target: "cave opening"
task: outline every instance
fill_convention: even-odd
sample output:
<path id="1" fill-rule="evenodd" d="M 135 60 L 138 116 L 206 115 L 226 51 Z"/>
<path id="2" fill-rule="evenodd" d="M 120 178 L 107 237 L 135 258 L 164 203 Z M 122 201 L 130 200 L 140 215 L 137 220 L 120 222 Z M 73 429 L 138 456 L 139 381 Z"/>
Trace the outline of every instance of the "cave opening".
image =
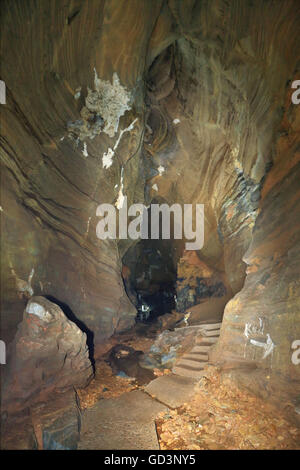
<path id="1" fill-rule="evenodd" d="M 158 317 L 167 313 L 171 313 L 176 307 L 176 266 L 173 261 L 171 251 L 172 251 L 171 242 L 163 240 L 142 240 L 127 251 L 123 258 L 123 276 L 126 292 L 128 296 L 137 309 L 136 321 L 148 323 L 155 321 Z"/>
<path id="2" fill-rule="evenodd" d="M 222 321 L 225 305 L 234 295 L 226 272 L 222 263 L 223 255 L 213 263 L 197 250 L 186 250 L 184 240 L 174 239 L 174 232 L 175 214 L 171 211 L 169 212 L 170 232 L 169 240 L 164 238 L 162 227 L 163 212 L 159 212 L 159 227 L 157 239 L 150 238 L 140 239 L 125 252 L 122 259 L 123 266 L 122 271 L 122 276 L 126 293 L 128 297 L 137 309 L 135 321 L 139 323 L 151 324 L 156 322 L 159 317 L 172 313 L 179 323 L 184 319 L 185 324 L 194 325 L 207 322 L 213 323 Z M 150 215 L 152 204 L 148 205 L 148 233 L 151 234 L 151 225 L 152 219 Z M 162 206 L 164 202 L 163 198 L 154 198 L 151 203 Z M 173 326 L 178 323 L 170 321 Z"/>
<path id="3" fill-rule="evenodd" d="M 170 213 L 170 239 L 164 239 L 162 232 L 162 215 L 160 212 L 159 217 L 159 223 L 158 238 L 141 239 L 136 243 L 130 247 L 123 257 L 123 278 L 126 292 L 129 298 L 136 307 L 137 311 L 136 322 L 148 323 L 155 322 L 158 317 L 165 314 L 170 313 L 176 309 L 177 256 L 178 248 L 173 237 L 174 231 L 174 217 Z M 148 216 L 148 233 L 151 234 L 151 205 L 147 208 Z M 162 201 L 153 199 L 153 205 Z"/>

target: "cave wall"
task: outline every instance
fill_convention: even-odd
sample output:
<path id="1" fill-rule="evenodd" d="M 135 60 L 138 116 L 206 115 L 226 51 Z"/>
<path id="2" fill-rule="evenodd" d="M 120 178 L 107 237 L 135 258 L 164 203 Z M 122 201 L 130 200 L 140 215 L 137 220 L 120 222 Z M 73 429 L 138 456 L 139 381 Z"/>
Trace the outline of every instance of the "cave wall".
<path id="1" fill-rule="evenodd" d="M 267 176 L 263 186 L 259 210 L 250 245 L 243 258 L 247 266 L 247 276 L 243 289 L 226 305 L 220 339 L 212 358 L 226 367 L 238 367 L 247 363 L 261 370 L 259 388 L 256 379 L 249 385 L 255 390 L 265 390 L 268 395 L 278 394 L 279 390 L 274 385 L 279 376 L 285 381 L 284 386 L 293 395 L 299 394 L 300 380 L 299 364 L 291 359 L 294 352 L 293 343 L 300 338 L 299 305 L 300 294 L 299 269 L 300 234 L 300 204 L 299 200 L 300 190 L 300 155 L 299 151 L 300 109 L 292 103 L 291 96 L 293 90 L 289 89 L 286 96 L 284 115 L 277 136 L 274 157 L 274 164 Z M 299 80 L 299 71 L 294 77 Z"/>
<path id="2" fill-rule="evenodd" d="M 95 333 L 95 340 L 110 336 L 116 330 L 127 328 L 134 322 L 135 309 L 125 294 L 121 273 L 120 248 L 115 241 L 101 241 L 96 236 L 96 208 L 101 203 L 116 203 L 121 186 L 121 170 L 124 166 L 123 185 L 129 203 L 136 199 L 143 203 L 143 171 L 140 164 L 144 114 L 143 83 L 144 64 L 151 34 L 160 10 L 161 2 L 130 1 L 81 1 L 67 2 L 47 1 L 1 2 L 2 42 L 1 79 L 6 82 L 7 104 L 1 105 L 2 259 L 2 335 L 10 337 L 22 315 L 26 297 L 30 296 L 30 288 L 26 284 L 33 267 L 31 286 L 35 294 L 50 295 L 67 305 L 80 320 Z M 112 84 L 114 72 L 121 83 L 111 91 L 111 102 L 104 103 L 107 112 L 106 133 L 92 124 L 88 130 L 82 109 L 86 111 L 85 100 L 96 89 L 97 77 Z M 122 132 L 136 119 L 133 129 L 122 135 L 111 166 L 104 166 L 103 156 L 114 146 Z M 75 123 L 81 120 L 80 133 L 74 136 Z M 117 116 L 123 105 L 126 115 Z M 115 128 L 108 127 L 110 116 L 113 125 L 117 123 Z"/>
<path id="3" fill-rule="evenodd" d="M 174 44 L 171 60 L 168 55 L 150 69 L 150 96 L 151 108 L 149 126 L 155 118 L 156 124 L 151 139 L 145 145 L 146 152 L 151 155 L 157 165 L 162 165 L 166 171 L 150 180 L 157 185 L 159 195 L 170 203 L 205 203 L 205 242 L 201 254 L 202 259 L 225 271 L 234 294 L 243 287 L 246 265 L 241 259 L 249 246 L 256 218 L 261 187 L 272 161 L 274 135 L 282 117 L 284 99 L 287 82 L 294 72 L 298 59 L 299 33 L 296 18 L 296 2 L 285 2 L 283 9 L 281 2 L 230 2 L 230 6 L 224 2 L 189 2 L 190 10 L 185 2 L 169 1 L 170 13 L 176 20 L 180 38 Z M 150 194 L 157 194 L 152 185 Z"/>
<path id="4" fill-rule="evenodd" d="M 243 338 L 244 320 L 253 316 L 255 308 L 247 298 L 254 274 L 248 273 L 245 284 L 246 266 L 255 264 L 252 257 L 261 243 L 282 227 L 280 213 L 268 228 L 263 228 L 276 208 L 271 208 L 277 185 L 266 191 L 272 176 L 283 182 L 278 194 L 284 215 L 294 221 L 296 206 L 286 215 L 288 204 L 282 196 L 285 185 L 290 188 L 279 170 L 279 163 L 270 168 L 275 158 L 286 163 L 285 148 L 280 153 L 273 144 L 285 111 L 285 97 L 299 60 L 299 1 L 247 1 L 147 0 L 74 1 L 65 4 L 60 0 L 3 2 L 1 50 L 6 52 L 1 65 L 1 78 L 7 86 L 7 104 L 0 107 L 1 133 L 2 328 L 6 335 L 12 337 L 32 288 L 35 295 L 49 295 L 68 305 L 73 312 L 95 335 L 96 342 L 133 324 L 136 311 L 125 292 L 122 276 L 122 258 L 130 246 L 130 241 L 102 241 L 96 238 L 96 208 L 102 202 L 118 204 L 120 193 L 128 197 L 128 204 L 135 202 L 149 204 L 155 197 L 171 203 L 205 203 L 205 241 L 200 258 L 223 277 L 233 294 L 245 295 L 244 305 L 248 312 L 240 311 L 237 342 L 223 330 L 220 353 L 227 350 L 236 353 Z M 287 276 L 282 293 L 291 284 L 290 310 L 284 312 L 292 329 L 297 294 L 296 265 L 284 257 Z M 183 252 L 183 243 L 179 243 L 174 258 L 179 260 Z M 101 105 L 101 89 L 107 91 L 108 101 Z M 292 180 L 297 187 L 296 166 L 293 162 Z M 288 244 L 283 243 L 281 256 L 288 256 Z M 284 319 L 278 321 L 270 317 L 276 330 Z M 269 286 L 280 296 L 276 282 Z M 229 323 L 231 303 L 225 313 Z M 298 240 L 290 236 L 291 247 Z M 273 303 L 273 311 L 282 308 Z M 274 358 L 276 368 L 283 368 Z"/>

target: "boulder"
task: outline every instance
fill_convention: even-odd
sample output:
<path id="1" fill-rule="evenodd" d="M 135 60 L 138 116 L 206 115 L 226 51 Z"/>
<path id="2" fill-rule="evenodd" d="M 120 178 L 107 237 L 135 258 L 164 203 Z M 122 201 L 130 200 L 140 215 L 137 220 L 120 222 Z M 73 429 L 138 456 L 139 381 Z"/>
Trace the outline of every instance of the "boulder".
<path id="1" fill-rule="evenodd" d="M 9 349 L 7 364 L 7 372 L 5 378 L 3 390 L 3 407 L 13 413 L 40 399 L 44 400 L 55 392 L 63 392 L 73 388 L 86 386 L 91 378 L 93 373 L 86 341 L 86 334 L 79 329 L 75 324 L 67 318 L 59 306 L 43 297 L 32 297 L 29 301 L 24 312 L 23 320 L 20 324 L 15 338 Z"/>

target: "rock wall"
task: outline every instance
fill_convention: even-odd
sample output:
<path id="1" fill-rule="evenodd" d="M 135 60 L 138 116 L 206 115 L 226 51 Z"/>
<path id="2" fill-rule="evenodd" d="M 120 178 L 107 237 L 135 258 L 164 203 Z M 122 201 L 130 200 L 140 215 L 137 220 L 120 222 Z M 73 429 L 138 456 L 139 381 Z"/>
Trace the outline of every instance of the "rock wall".
<path id="1" fill-rule="evenodd" d="M 259 212 L 253 232 L 253 237 L 249 248 L 243 258 L 247 266 L 247 275 L 244 287 L 226 306 L 220 340 L 212 358 L 226 367 L 235 367 L 247 362 L 262 371 L 260 384 L 255 379 L 249 385 L 257 391 L 263 390 L 270 395 L 279 392 L 272 383 L 278 381 L 280 375 L 285 382 L 285 386 L 292 395 L 299 395 L 300 385 L 300 370 L 297 361 L 292 360 L 294 350 L 293 343 L 300 339 L 299 306 L 300 292 L 299 273 L 300 239 L 300 184 L 300 155 L 299 151 L 300 109 L 291 102 L 291 89 L 286 96 L 285 111 L 276 142 L 276 149 L 274 155 L 274 164 L 267 176 L 262 189 L 262 196 L 259 206 Z M 295 77 L 299 79 L 299 72 Z"/>
<path id="2" fill-rule="evenodd" d="M 2 2 L 1 11 L 2 50 L 6 58 L 1 67 L 1 78 L 6 83 L 7 105 L 1 105 L 1 164 L 2 186 L 1 207 L 2 229 L 2 261 L 1 265 L 2 295 L 2 337 L 12 338 L 30 292 L 18 288 L 27 283 L 29 274 L 34 270 L 30 285 L 34 294 L 50 295 L 66 305 L 93 332 L 97 341 L 132 325 L 136 311 L 125 293 L 121 273 L 122 268 L 120 254 L 127 247 L 110 240 L 103 241 L 96 238 L 96 208 L 101 203 L 117 203 L 121 191 L 126 194 L 129 203 L 135 200 L 143 203 L 143 171 L 141 167 L 141 144 L 144 125 L 143 75 L 150 38 L 161 7 L 161 2 L 133 1 L 84 1 L 66 2 L 48 0 L 40 2 L 30 1 Z"/>
<path id="3" fill-rule="evenodd" d="M 2 192 L 1 199 L 2 239 L 2 337 L 12 338 L 27 300 L 33 294 L 50 296 L 66 306 L 93 333 L 95 343 L 133 325 L 136 310 L 126 294 L 122 277 L 122 258 L 132 243 L 125 240 L 99 240 L 96 235 L 97 205 L 110 202 L 119 208 L 127 195 L 128 201 L 149 204 L 154 200 L 168 203 L 205 204 L 205 242 L 199 258 L 224 280 L 227 290 L 238 295 L 227 305 L 217 357 L 234 356 L 262 366 L 267 362 L 272 369 L 294 380 L 298 374 L 290 359 L 290 340 L 294 337 L 299 295 L 297 276 L 299 191 L 298 128 L 296 111 L 285 99 L 299 62 L 299 2 L 295 0 L 276 1 L 174 0 L 105 0 L 76 1 L 65 4 L 59 0 L 31 1 L 2 2 L 2 47 L 6 54 L 0 72 L 7 88 L 7 104 L 0 107 Z M 175 265 L 183 255 L 184 242 L 172 240 L 171 247 Z M 266 350 L 250 341 L 262 341 L 273 350 L 262 360 Z M 275 149 L 275 139 L 279 131 L 283 133 Z"/>

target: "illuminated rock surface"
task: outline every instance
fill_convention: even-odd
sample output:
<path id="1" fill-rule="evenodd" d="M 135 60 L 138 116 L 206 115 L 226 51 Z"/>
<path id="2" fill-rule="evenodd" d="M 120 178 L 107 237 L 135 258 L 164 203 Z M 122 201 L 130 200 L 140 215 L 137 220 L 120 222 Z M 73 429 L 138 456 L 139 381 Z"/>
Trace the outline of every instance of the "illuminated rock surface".
<path id="1" fill-rule="evenodd" d="M 236 375 L 242 384 L 267 397 L 284 396 L 294 405 L 300 389 L 300 366 L 292 361 L 292 342 L 300 339 L 300 259 L 300 107 L 291 102 L 291 81 L 300 79 L 299 0 L 267 1 L 129 0 L 77 0 L 73 2 L 5 0 L 1 3 L 2 48 L 5 53 L 0 76 L 6 85 L 7 104 L 0 106 L 2 191 L 1 198 L 2 257 L 1 339 L 10 342 L 16 335 L 20 339 L 28 326 L 23 322 L 17 331 L 26 304 L 32 296 L 48 296 L 79 322 L 83 331 L 90 332 L 95 348 L 113 335 L 129 330 L 135 323 L 140 294 L 148 293 L 155 304 L 163 286 L 173 310 L 188 315 L 190 323 L 223 321 L 219 340 L 210 353 L 210 360 Z M 204 248 L 186 255 L 185 240 L 152 240 L 137 243 L 131 240 L 99 240 L 96 235 L 98 205 L 106 202 L 120 208 L 126 195 L 129 203 L 205 204 Z M 36 388 L 21 373 L 13 388 L 20 400 Z M 36 311 L 36 322 L 44 322 Z"/>
<path id="2" fill-rule="evenodd" d="M 9 351 L 2 397 L 2 409 L 14 413 L 34 402 L 42 401 L 56 392 L 64 392 L 75 387 L 85 387 L 91 379 L 93 373 L 86 341 L 86 335 L 72 322 L 68 319 L 57 305 L 42 297 L 32 297 L 25 310 L 23 320 L 18 327 L 18 331 Z"/>

